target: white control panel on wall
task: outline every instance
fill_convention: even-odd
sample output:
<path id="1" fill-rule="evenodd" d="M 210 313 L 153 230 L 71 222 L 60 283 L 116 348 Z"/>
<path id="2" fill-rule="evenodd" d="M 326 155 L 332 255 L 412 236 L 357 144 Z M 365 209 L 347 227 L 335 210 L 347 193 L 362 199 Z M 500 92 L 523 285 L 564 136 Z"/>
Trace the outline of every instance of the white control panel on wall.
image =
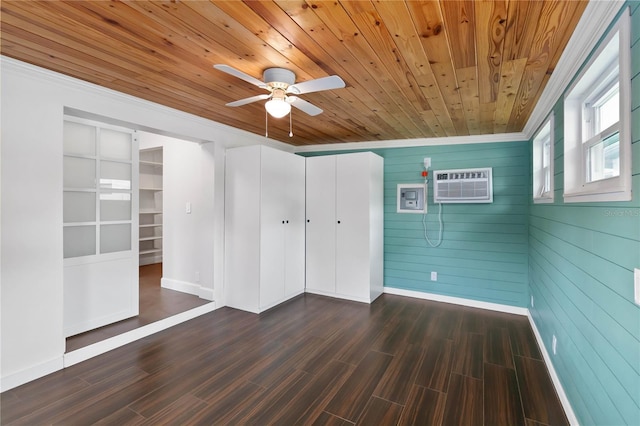
<path id="1" fill-rule="evenodd" d="M 418 213 L 422 214 L 427 212 L 427 204 L 426 202 L 427 192 L 425 184 L 397 184 L 397 213 Z"/>

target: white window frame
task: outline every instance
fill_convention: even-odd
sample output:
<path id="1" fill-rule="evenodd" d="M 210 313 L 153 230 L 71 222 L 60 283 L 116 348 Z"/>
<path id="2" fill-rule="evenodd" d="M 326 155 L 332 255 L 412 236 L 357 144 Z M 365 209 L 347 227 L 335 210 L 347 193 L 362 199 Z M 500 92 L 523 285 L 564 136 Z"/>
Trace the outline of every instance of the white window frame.
<path id="1" fill-rule="evenodd" d="M 630 25 L 629 8 L 626 8 L 599 46 L 567 92 L 564 99 L 564 202 L 574 202 L 631 201 L 631 68 Z M 619 140 L 620 172 L 618 176 L 590 181 L 587 175 L 587 167 L 588 149 L 619 131 Z M 594 136 L 593 109 L 588 107 L 589 101 L 599 97 L 617 81 L 611 75 L 615 71 L 616 63 L 618 70 L 617 80 L 619 86 L 620 118 L 618 122 Z"/>
<path id="2" fill-rule="evenodd" d="M 533 139 L 533 199 L 534 203 L 552 203 L 554 200 L 554 146 L 555 142 L 554 133 L 554 115 L 553 111 L 549 117 L 537 132 Z M 544 146 L 546 143 L 549 147 L 548 152 L 547 167 L 544 166 L 545 160 L 545 153 Z M 544 182 L 547 180 L 548 175 L 548 183 Z"/>

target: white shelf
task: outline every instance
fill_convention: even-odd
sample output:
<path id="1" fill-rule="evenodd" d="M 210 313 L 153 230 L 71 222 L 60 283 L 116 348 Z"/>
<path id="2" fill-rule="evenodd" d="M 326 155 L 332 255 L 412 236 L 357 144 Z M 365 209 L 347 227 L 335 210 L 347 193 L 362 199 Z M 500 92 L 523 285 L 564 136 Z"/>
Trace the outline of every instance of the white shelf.
<path id="1" fill-rule="evenodd" d="M 163 216 L 155 217 L 163 214 L 163 150 L 161 146 L 157 148 L 145 149 L 140 151 L 139 161 L 140 169 L 139 190 L 140 198 L 139 211 L 140 221 L 139 228 L 140 232 L 139 239 L 139 244 L 140 264 L 148 264 L 162 261 L 162 243 L 163 237 L 160 235 L 152 235 L 159 233 L 162 228 L 161 217 Z"/>
<path id="2" fill-rule="evenodd" d="M 139 251 L 139 254 L 142 255 L 152 254 L 157 253 L 161 253 L 162 251 L 162 249 L 161 249 L 157 248 L 159 249 L 155 249 L 143 250 Z"/>

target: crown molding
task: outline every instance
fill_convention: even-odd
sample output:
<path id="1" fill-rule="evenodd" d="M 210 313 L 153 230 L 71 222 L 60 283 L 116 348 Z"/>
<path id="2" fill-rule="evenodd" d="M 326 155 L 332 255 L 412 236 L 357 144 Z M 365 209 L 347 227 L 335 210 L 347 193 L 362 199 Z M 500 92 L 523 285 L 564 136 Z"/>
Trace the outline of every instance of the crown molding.
<path id="1" fill-rule="evenodd" d="M 526 141 L 529 139 L 525 134 L 521 133 L 513 133 L 482 135 L 466 136 L 456 136 L 440 138 L 428 138 L 402 139 L 379 141 L 356 142 L 299 146 L 294 147 L 294 153 L 329 151 L 358 150 L 411 147 L 453 145 L 516 142 Z"/>
<path id="2" fill-rule="evenodd" d="M 591 0 L 586 7 L 545 88 L 529 118 L 523 130 L 527 140 L 531 139 L 538 128 L 544 121 L 560 98 L 564 93 L 578 72 L 620 11 L 627 2 L 623 0 Z"/>

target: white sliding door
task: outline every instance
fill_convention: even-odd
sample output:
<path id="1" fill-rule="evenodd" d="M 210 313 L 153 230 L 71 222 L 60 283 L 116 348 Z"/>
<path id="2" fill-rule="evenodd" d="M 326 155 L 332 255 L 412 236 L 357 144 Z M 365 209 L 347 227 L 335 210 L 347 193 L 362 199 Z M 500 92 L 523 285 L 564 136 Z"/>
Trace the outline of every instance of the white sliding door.
<path id="1" fill-rule="evenodd" d="M 138 148 L 135 131 L 72 117 L 65 117 L 63 172 L 64 176 L 63 201 L 64 287 L 64 326 L 65 336 L 70 336 L 130 317 L 138 314 Z"/>

